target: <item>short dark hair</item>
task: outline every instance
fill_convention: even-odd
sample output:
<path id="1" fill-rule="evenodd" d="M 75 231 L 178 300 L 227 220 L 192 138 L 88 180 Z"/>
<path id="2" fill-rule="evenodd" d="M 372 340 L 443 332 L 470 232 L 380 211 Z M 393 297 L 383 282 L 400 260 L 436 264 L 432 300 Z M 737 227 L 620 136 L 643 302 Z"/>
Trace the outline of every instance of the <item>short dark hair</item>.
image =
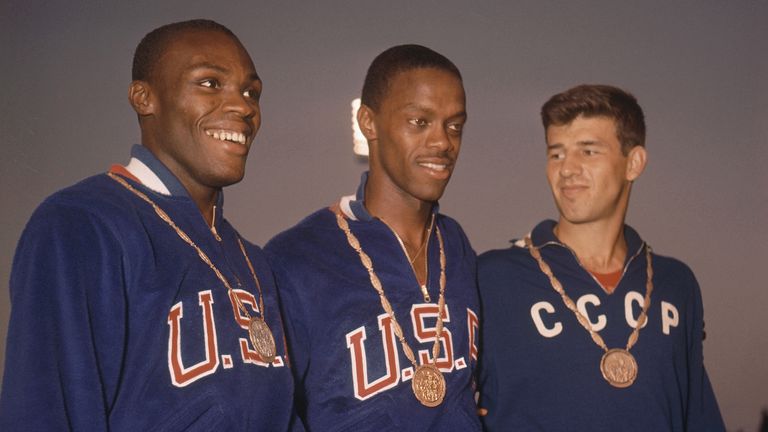
<path id="1" fill-rule="evenodd" d="M 590 117 L 598 117 L 602 116 L 611 118 L 616 122 L 617 137 L 622 147 L 622 153 L 627 154 L 634 146 L 645 146 L 645 138 L 646 130 L 644 116 L 642 109 L 633 95 L 619 88 L 607 85 L 592 85 L 582 84 L 553 96 L 542 106 L 541 117 L 545 130 L 552 125 L 556 126 L 569 124 L 579 116 Z"/>
<path id="2" fill-rule="evenodd" d="M 195 20 L 182 21 L 164 25 L 146 34 L 137 47 L 133 58 L 132 75 L 132 80 L 150 80 L 154 71 L 155 66 L 167 47 L 168 43 L 176 36 L 186 31 L 203 30 L 211 30 L 221 32 L 231 37 L 240 44 L 239 39 L 235 36 L 233 32 L 223 25 L 211 20 L 203 19 L 193 19 Z"/>
<path id="3" fill-rule="evenodd" d="M 379 54 L 373 61 L 368 69 L 362 90 L 361 103 L 374 110 L 378 109 L 393 79 L 397 74 L 414 69 L 431 68 L 442 70 L 452 74 L 462 81 L 461 75 L 454 63 L 444 56 L 424 46 L 413 44 L 405 44 L 392 47 Z"/>

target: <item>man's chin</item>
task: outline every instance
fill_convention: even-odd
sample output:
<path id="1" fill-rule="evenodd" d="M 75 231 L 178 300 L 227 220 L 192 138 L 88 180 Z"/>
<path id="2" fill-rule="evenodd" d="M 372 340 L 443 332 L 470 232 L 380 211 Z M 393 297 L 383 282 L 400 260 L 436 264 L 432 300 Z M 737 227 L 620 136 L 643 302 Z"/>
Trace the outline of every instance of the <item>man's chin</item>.
<path id="1" fill-rule="evenodd" d="M 225 173 L 223 173 L 215 177 L 212 182 L 215 187 L 222 188 L 234 185 L 242 181 L 245 176 L 245 170 L 244 169 L 240 170 L 235 170 Z"/>
<path id="2" fill-rule="evenodd" d="M 418 197 L 422 201 L 430 203 L 435 203 L 441 199 L 444 194 L 445 188 L 444 187 L 434 190 L 426 191 Z"/>

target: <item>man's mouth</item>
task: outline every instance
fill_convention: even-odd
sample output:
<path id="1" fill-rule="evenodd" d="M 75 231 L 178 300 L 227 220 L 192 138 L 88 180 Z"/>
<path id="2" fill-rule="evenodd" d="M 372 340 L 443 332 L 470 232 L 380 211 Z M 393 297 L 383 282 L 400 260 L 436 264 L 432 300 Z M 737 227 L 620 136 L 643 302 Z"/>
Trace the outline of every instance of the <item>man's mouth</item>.
<path id="1" fill-rule="evenodd" d="M 209 136 L 222 141 L 227 141 L 236 143 L 244 145 L 246 142 L 246 135 L 242 133 L 234 131 L 228 130 L 206 130 L 205 133 Z"/>
<path id="2" fill-rule="evenodd" d="M 573 197 L 587 190 L 589 188 L 585 185 L 563 185 L 559 187 L 562 194 L 567 197 Z"/>
<path id="3" fill-rule="evenodd" d="M 441 164 L 425 162 L 421 162 L 423 163 L 418 163 L 418 165 L 432 170 L 435 171 L 440 172 L 444 171 L 448 169 L 448 165 L 446 164 Z"/>

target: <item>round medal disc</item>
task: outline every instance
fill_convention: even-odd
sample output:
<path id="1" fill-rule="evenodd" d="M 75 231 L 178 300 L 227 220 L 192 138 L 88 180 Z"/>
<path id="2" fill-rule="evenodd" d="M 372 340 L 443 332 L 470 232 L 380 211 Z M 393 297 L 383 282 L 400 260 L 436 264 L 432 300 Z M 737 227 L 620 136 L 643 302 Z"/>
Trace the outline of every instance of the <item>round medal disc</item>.
<path id="1" fill-rule="evenodd" d="M 446 385 L 444 377 L 437 367 L 431 364 L 417 366 L 412 381 L 412 389 L 417 399 L 424 405 L 428 407 L 435 407 L 441 404 L 445 396 L 446 390 Z"/>
<path id="2" fill-rule="evenodd" d="M 259 318 L 251 318 L 249 324 L 249 337 L 256 351 L 263 360 L 268 363 L 272 363 L 274 360 L 276 352 L 276 347 L 273 335 L 270 329 L 264 320 Z"/>
<path id="3" fill-rule="evenodd" d="M 638 365 L 633 355 L 624 349 L 615 348 L 607 351 L 602 357 L 600 367 L 603 377 L 613 386 L 619 388 L 625 388 L 631 386 L 637 377 L 638 371 Z"/>

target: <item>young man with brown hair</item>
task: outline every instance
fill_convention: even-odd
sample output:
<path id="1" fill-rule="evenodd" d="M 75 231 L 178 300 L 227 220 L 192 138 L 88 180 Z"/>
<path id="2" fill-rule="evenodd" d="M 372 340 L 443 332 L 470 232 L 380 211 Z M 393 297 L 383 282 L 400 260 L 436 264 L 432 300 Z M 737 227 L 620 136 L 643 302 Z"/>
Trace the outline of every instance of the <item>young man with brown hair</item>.
<path id="1" fill-rule="evenodd" d="M 702 362 L 703 312 L 700 290 L 691 270 L 682 262 L 656 254 L 625 221 L 631 188 L 646 166 L 644 114 L 634 97 L 621 89 L 603 85 L 582 85 L 554 96 L 543 106 L 541 114 L 546 134 L 546 175 L 559 212 L 559 221 L 545 220 L 509 249 L 490 251 L 479 257 L 478 272 L 482 303 L 481 402 L 484 426 L 490 431 L 725 431 L 716 401 Z"/>

